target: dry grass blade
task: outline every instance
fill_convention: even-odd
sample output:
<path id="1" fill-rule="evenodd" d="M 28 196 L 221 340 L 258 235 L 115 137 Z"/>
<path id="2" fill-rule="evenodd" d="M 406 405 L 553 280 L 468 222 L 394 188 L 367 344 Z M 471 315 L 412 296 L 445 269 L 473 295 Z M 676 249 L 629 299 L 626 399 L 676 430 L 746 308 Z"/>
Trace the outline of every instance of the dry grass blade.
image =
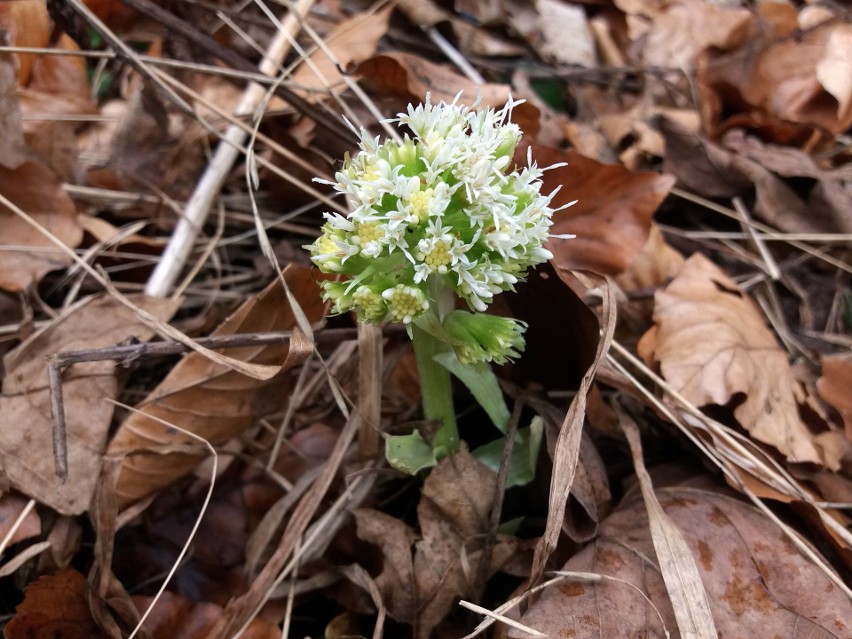
<path id="1" fill-rule="evenodd" d="M 603 290 L 603 301 L 601 319 L 601 335 L 594 360 L 583 377 L 578 391 L 571 403 L 561 426 L 553 458 L 553 470 L 550 486 L 548 514 L 545 531 L 536 546 L 531 573 L 530 583 L 534 584 L 540 580 L 545 568 L 546 562 L 556 547 L 561 530 L 568 497 L 576 469 L 586 406 L 586 398 L 599 365 L 604 358 L 613 336 L 616 322 L 616 304 L 614 287 L 607 278 Z"/>
<path id="2" fill-rule="evenodd" d="M 653 542 L 660 568 L 674 612 L 681 635 L 685 639 L 714 639 L 718 637 L 709 601 L 691 551 L 676 525 L 669 519 L 656 497 L 650 476 L 645 468 L 638 428 L 629 416 L 622 412 L 620 423 L 629 444 L 636 474 L 647 512 Z"/>

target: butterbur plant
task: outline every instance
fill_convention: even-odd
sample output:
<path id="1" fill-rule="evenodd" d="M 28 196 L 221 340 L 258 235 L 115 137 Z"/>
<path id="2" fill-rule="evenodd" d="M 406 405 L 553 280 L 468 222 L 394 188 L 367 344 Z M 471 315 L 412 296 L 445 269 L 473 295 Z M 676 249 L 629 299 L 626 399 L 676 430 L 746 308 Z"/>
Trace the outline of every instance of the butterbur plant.
<path id="1" fill-rule="evenodd" d="M 509 415 L 490 365 L 518 357 L 524 346 L 524 322 L 484 313 L 498 293 L 513 290 L 529 268 L 553 257 L 544 246 L 552 221 L 551 195 L 540 194 L 542 170 L 527 156 L 527 166 L 512 167 L 512 159 L 523 132 L 511 121 L 512 109 L 522 102 L 510 100 L 500 109 L 478 109 L 458 104 L 459 95 L 452 103 L 431 104 L 427 94 L 425 103 L 409 109 L 391 121 L 409 130 L 401 140 L 373 138 L 361 130 L 358 154 L 347 156 L 331 187 L 346 195 L 349 214 L 326 213 L 320 237 L 308 248 L 316 265 L 325 273 L 340 274 L 340 279 L 323 281 L 324 295 L 337 313 L 354 312 L 359 321 L 376 324 L 402 322 L 412 339 L 420 378 L 424 416 L 440 425 L 428 442 L 420 433 L 386 439 L 387 460 L 397 468 L 413 473 L 460 449 L 452 400 L 450 373 L 459 377 L 471 390 L 498 427 L 505 432 Z M 459 298 L 467 310 L 457 309 Z"/>

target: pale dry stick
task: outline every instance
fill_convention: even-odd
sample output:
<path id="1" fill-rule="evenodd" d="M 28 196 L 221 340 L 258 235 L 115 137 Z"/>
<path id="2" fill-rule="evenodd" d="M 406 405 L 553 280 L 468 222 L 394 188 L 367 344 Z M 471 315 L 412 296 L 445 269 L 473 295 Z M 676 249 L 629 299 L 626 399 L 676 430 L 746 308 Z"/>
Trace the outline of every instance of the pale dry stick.
<path id="1" fill-rule="evenodd" d="M 612 356 L 608 356 L 608 363 L 633 383 L 637 390 L 658 410 L 685 434 L 741 491 L 749 497 L 750 501 L 769 517 L 805 556 L 809 559 L 837 586 L 852 600 L 852 591 L 812 548 L 806 543 L 790 528 L 785 524 L 743 483 L 735 470 L 728 466 L 729 462 L 714 449 L 709 447 L 688 428 L 681 421 L 672 411 L 641 384 L 616 360 Z M 709 418 L 698 412 L 698 415 L 692 413 L 693 406 L 672 389 L 674 398 L 678 400 L 686 410 L 683 416 L 685 420 L 692 419 L 704 424 L 703 429 L 709 426 L 712 433 L 723 434 L 722 427 Z M 850 534 L 819 509 L 813 501 L 804 496 L 803 501 L 816 508 L 824 524 L 849 542 Z M 644 373 L 654 379 L 659 379 L 654 373 L 645 367 L 617 343 L 613 342 L 614 350 L 627 357 L 631 364 L 637 363 Z M 660 379 L 661 385 L 669 388 L 665 381 Z"/>
<path id="2" fill-rule="evenodd" d="M 303 29 L 312 39 L 339 71 L 342 80 L 353 93 L 358 97 L 389 136 L 398 142 L 402 142 L 401 136 L 388 122 L 378 109 L 375 104 L 351 78 L 342 66 L 336 56 L 310 24 L 304 21 Z M 340 106 L 350 120 L 363 128 L 356 115 L 345 102 L 341 100 L 326 77 L 318 69 L 309 55 L 294 41 L 293 46 L 298 48 L 305 62 L 323 84 L 328 92 Z M 254 0 L 264 13 L 274 21 L 274 16 L 262 0 Z M 368 15 L 387 3 L 383 1 L 374 6 Z M 283 4 L 290 5 L 289 0 L 283 0 Z M 355 130 L 356 136 L 359 131 Z"/>
<path id="3" fill-rule="evenodd" d="M 781 272 L 776 261 L 769 251 L 765 243 L 758 236 L 755 231 L 754 223 L 748 210 L 740 197 L 734 197 L 732 201 L 734 208 L 740 219 L 740 223 L 746 233 L 747 233 L 763 259 L 766 273 L 775 281 L 781 279 Z"/>
<path id="4" fill-rule="evenodd" d="M 494 621 L 498 621 L 508 626 L 521 631 L 535 638 L 550 639 L 550 635 L 535 630 L 499 613 L 493 611 L 473 603 L 464 600 L 460 600 L 459 605 L 481 615 L 490 618 Z"/>
<path id="5" fill-rule="evenodd" d="M 746 240 L 756 236 L 761 242 L 784 242 L 795 241 L 829 243 L 843 243 L 852 242 L 852 234 L 802 233 L 783 233 L 774 234 L 758 233 L 703 231 L 687 231 L 663 224 L 657 224 L 659 228 L 666 233 L 692 239 L 715 239 Z"/>
<path id="6" fill-rule="evenodd" d="M 247 138 L 244 129 L 232 125 L 227 130 L 204 174 L 197 184 L 169 243 L 146 286 L 145 293 L 156 298 L 169 295 L 193 248 L 198 231 L 203 225 L 213 201 L 218 195 L 239 153 L 238 149 Z M 292 11 L 284 21 L 284 28 L 277 33 L 260 65 L 260 71 L 268 75 L 273 73 L 289 49 L 289 30 L 295 31 L 300 23 Z M 248 116 L 255 117 L 255 111 L 265 94 L 264 87 L 253 82 L 246 89 L 235 113 L 238 118 Z M 301 14 L 306 13 L 313 4 L 314 0 L 300 0 L 295 10 Z"/>
<path id="7" fill-rule="evenodd" d="M 481 85 L 486 83 L 485 79 L 470 63 L 438 30 L 435 26 L 420 26 L 429 38 L 464 75 L 473 82 Z"/>
<path id="8" fill-rule="evenodd" d="M 212 455 L 211 473 L 208 490 L 203 501 L 198 515 L 191 529 L 183 546 L 153 599 L 128 638 L 133 639 L 141 629 L 144 623 L 158 602 L 180 565 L 189 549 L 211 500 L 218 472 L 218 453 L 208 440 L 195 433 L 184 429 L 174 424 L 138 409 L 114 400 L 107 400 L 115 405 L 143 416 L 169 428 L 173 429 L 203 444 Z"/>
<path id="9" fill-rule="evenodd" d="M 215 271 L 218 290 L 211 297 L 218 297 L 224 284 L 222 280 L 222 263 L 215 251 L 224 233 L 225 227 L 225 215 L 223 203 L 218 200 L 218 208 L 217 225 L 213 235 L 202 250 L 193 267 L 189 269 L 181 283 L 177 285 L 173 293 L 173 297 L 178 298 L 182 297 L 192 284 L 197 274 L 206 266 L 208 258 L 212 261 L 211 270 Z"/>
<path id="10" fill-rule="evenodd" d="M 6 548 L 14 535 L 21 526 L 29 513 L 32 511 L 36 504 L 35 499 L 30 499 L 13 523 L 0 543 L 0 557 L 4 553 Z"/>
<path id="11" fill-rule="evenodd" d="M 852 273 L 852 265 L 843 262 L 820 250 L 796 240 L 787 239 L 784 234 L 767 225 L 755 221 L 752 226 L 768 235 L 787 242 L 796 248 L 846 272 Z M 673 195 L 702 206 L 720 214 L 735 220 L 739 219 L 736 212 L 712 201 L 676 187 L 670 190 Z"/>

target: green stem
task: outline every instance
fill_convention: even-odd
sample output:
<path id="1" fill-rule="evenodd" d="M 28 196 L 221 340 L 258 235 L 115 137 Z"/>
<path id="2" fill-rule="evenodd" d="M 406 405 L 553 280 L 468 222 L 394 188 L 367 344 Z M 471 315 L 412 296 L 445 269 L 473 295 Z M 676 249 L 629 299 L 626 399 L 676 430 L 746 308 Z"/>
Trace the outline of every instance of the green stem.
<path id="1" fill-rule="evenodd" d="M 422 401 L 425 419 L 439 421 L 440 425 L 431 442 L 435 457 L 439 459 L 459 451 L 459 437 L 455 420 L 450 373 L 444 366 L 433 359 L 435 355 L 449 350 L 448 345 L 423 330 L 416 325 L 412 325 L 412 339 L 420 381 Z"/>

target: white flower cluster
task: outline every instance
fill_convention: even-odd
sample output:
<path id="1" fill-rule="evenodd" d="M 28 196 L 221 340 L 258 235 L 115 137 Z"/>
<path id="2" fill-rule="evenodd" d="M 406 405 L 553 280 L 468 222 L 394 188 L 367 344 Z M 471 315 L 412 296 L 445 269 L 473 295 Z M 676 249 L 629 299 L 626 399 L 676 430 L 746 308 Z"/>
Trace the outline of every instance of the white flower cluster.
<path id="1" fill-rule="evenodd" d="M 345 281 L 324 281 L 325 294 L 339 312 L 354 310 L 362 321 L 377 323 L 388 321 L 410 323 L 430 308 L 430 282 L 451 288 L 475 311 L 484 311 L 498 292 L 512 289 L 530 267 L 553 257 L 544 246 L 551 223 L 553 193 L 544 197 L 540 192 L 542 171 L 528 158 L 526 167 L 508 170 L 522 131 L 511 120 L 512 109 L 520 102 L 510 100 L 501 110 L 479 110 L 453 103 L 432 105 L 427 94 L 425 104 L 407 110 L 392 121 L 407 127 L 413 135 L 400 141 L 372 139 L 362 130 L 359 153 L 346 159 L 332 186 L 347 196 L 351 211 L 347 216 L 327 213 L 321 236 L 309 248 L 314 262 L 322 271 L 349 276 Z"/>

